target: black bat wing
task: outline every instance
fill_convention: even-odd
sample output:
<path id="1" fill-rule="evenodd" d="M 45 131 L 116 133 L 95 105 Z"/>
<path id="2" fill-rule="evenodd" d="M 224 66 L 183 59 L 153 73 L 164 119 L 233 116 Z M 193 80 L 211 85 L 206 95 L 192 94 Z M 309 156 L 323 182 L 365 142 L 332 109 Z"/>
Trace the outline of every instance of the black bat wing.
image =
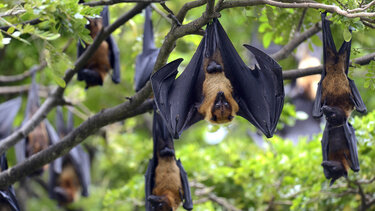
<path id="1" fill-rule="evenodd" d="M 149 164 L 145 175 L 145 206 L 147 211 L 151 211 L 152 209 L 151 203 L 149 202 L 148 197 L 153 194 L 152 193 L 153 188 L 154 184 L 154 174 L 156 166 L 155 160 L 154 158 L 149 160 Z"/>
<path id="2" fill-rule="evenodd" d="M 180 173 L 183 190 L 183 207 L 187 210 L 192 210 L 193 208 L 193 201 L 191 195 L 190 186 L 189 186 L 187 174 L 184 169 L 179 159 L 178 161 L 177 159 L 176 163 L 180 170 Z"/>
<path id="3" fill-rule="evenodd" d="M 337 54 L 337 50 L 331 33 L 330 25 L 330 21 L 326 20 L 326 12 L 321 13 L 322 25 L 323 45 L 323 69 L 320 82 L 318 83 L 318 87 L 315 100 L 314 102 L 313 113 L 313 117 L 317 118 L 322 117 L 323 113 L 321 109 L 322 105 L 321 101 L 322 99 L 322 81 L 324 80 L 326 73 L 326 65 L 325 67 L 328 57 L 328 51 L 329 49 L 332 53 Z"/>
<path id="4" fill-rule="evenodd" d="M 365 113 L 367 112 L 367 109 L 365 105 L 357 88 L 354 82 L 354 81 L 349 78 L 348 77 L 349 82 L 349 85 L 351 89 L 353 100 L 353 102 L 355 106 L 355 108 L 358 112 Z"/>
<path id="5" fill-rule="evenodd" d="M 117 84 L 118 83 L 120 83 L 121 76 L 120 69 L 120 52 L 118 47 L 113 37 L 110 35 L 106 40 L 109 46 L 109 53 L 110 63 L 113 70 L 112 75 L 112 81 Z M 102 11 L 101 13 L 103 28 L 108 26 L 109 24 L 110 15 L 109 14 L 108 6 L 104 6 Z"/>
<path id="6" fill-rule="evenodd" d="M 90 161 L 89 156 L 83 149 L 81 145 L 79 145 L 75 147 L 69 152 L 69 156 L 72 163 L 77 172 L 82 188 L 82 195 L 84 196 L 88 196 L 89 194 L 89 186 L 91 182 L 90 165 Z"/>
<path id="7" fill-rule="evenodd" d="M 351 124 L 347 122 L 343 125 L 344 128 L 345 136 L 348 142 L 349 151 L 350 155 L 350 159 L 348 160 L 350 165 L 350 167 L 353 171 L 357 172 L 361 169 L 360 168 L 358 157 L 357 144 L 357 140 L 355 135 L 355 131 Z"/>
<path id="8" fill-rule="evenodd" d="M 202 100 L 202 87 L 204 79 L 204 72 L 202 68 L 204 41 L 203 39 L 190 62 L 181 75 L 176 80 L 175 78 L 178 72 L 177 69 L 182 60 L 183 59 L 178 59 L 166 65 L 151 76 L 152 86 L 156 105 L 168 129 L 174 138 L 178 138 L 182 131 L 198 121 L 203 119 L 203 116 L 199 113 L 197 108 L 200 104 Z"/>
<path id="9" fill-rule="evenodd" d="M 209 49 L 212 53 L 217 46 L 219 48 L 224 65 L 225 76 L 229 79 L 233 87 L 234 92 L 234 96 L 239 105 L 240 110 L 238 114 L 246 119 L 263 132 L 268 137 L 272 137 L 274 131 L 283 107 L 284 97 L 284 91 L 281 67 L 269 56 L 260 50 L 249 45 L 244 46 L 254 54 L 259 66 L 252 70 L 246 66 L 238 54 L 224 30 L 218 20 L 214 19 L 212 24 L 208 26 L 207 34 L 209 42 L 217 42 L 207 45 L 214 49 Z"/>
<path id="10" fill-rule="evenodd" d="M 1 104 L 0 105 L 0 139 L 1 139 L 7 136 L 11 133 L 14 119 L 18 112 L 20 108 L 22 101 L 22 97 L 18 97 L 11 100 L 9 100 Z"/>
<path id="11" fill-rule="evenodd" d="M 158 55 L 160 50 L 156 48 L 154 42 L 154 36 L 151 17 L 151 7 L 146 7 L 146 13 L 144 26 L 143 47 L 143 52 L 137 56 L 136 63 L 135 78 L 134 76 L 135 86 L 135 90 L 138 91 L 143 87 L 150 78 Z"/>
<path id="12" fill-rule="evenodd" d="M 328 127 L 329 129 L 329 124 L 327 121 L 326 124 L 325 128 L 323 132 L 323 136 L 321 141 L 322 151 L 323 161 L 328 161 L 328 153 L 329 147 L 328 149 L 329 143 L 329 132 Z M 325 168 L 323 168 L 325 177 L 328 179 L 331 178 L 330 172 Z"/>
<path id="13" fill-rule="evenodd" d="M 9 187 L 5 190 L 0 190 L 0 202 L 5 201 L 11 207 L 12 211 L 19 211 L 20 209 L 18 205 L 18 203 L 16 199 L 13 187 Z"/>
<path id="14" fill-rule="evenodd" d="M 58 106 L 56 109 L 56 118 L 55 122 L 57 131 L 60 136 L 62 135 L 66 135 L 67 133 L 67 127 L 66 127 L 64 119 L 62 110 L 61 106 Z"/>

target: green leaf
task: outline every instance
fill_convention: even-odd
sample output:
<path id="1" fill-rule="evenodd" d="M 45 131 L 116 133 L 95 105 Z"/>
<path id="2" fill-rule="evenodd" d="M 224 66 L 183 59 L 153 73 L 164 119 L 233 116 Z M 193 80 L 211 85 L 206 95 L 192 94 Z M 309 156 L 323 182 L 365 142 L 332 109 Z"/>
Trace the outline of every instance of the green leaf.
<path id="1" fill-rule="evenodd" d="M 349 42 L 351 40 L 352 36 L 351 32 L 347 29 L 346 28 L 343 32 L 343 37 L 346 42 Z"/>
<path id="2" fill-rule="evenodd" d="M 52 74 L 53 79 L 60 87 L 65 88 L 66 84 L 66 82 L 60 77 L 53 73 L 53 71 L 50 72 L 52 72 L 51 76 Z"/>
<path id="3" fill-rule="evenodd" d="M 264 35 L 263 40 L 263 44 L 264 48 L 268 48 L 271 42 L 273 35 L 273 33 L 272 32 L 268 32 Z"/>

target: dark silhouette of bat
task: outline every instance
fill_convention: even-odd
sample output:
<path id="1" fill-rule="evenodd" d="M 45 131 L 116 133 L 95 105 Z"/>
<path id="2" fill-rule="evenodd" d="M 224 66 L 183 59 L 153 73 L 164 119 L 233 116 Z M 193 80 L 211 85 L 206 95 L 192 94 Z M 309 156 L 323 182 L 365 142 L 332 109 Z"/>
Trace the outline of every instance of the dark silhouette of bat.
<path id="1" fill-rule="evenodd" d="M 230 122 L 236 114 L 242 116 L 258 128 L 268 137 L 272 137 L 282 110 L 284 99 L 284 91 L 281 67 L 270 57 L 261 51 L 249 45 L 244 45 L 256 58 L 258 65 L 253 69 L 248 68 L 238 54 L 218 20 L 214 19 L 212 23 L 207 26 L 205 35 L 189 64 L 181 75 L 176 80 L 177 68 L 183 59 L 176 60 L 168 64 L 152 75 L 151 80 L 157 107 L 160 111 L 161 115 L 174 138 L 178 138 L 182 131 L 198 121 L 205 119 L 212 123 L 223 123 Z"/>
<path id="2" fill-rule="evenodd" d="M 78 75 L 77 80 L 86 82 L 86 89 L 91 86 L 102 85 L 105 77 L 110 70 L 113 69 L 112 78 L 113 83 L 120 83 L 120 67 L 119 50 L 116 43 L 112 36 L 110 36 L 100 44 L 99 48 L 95 51 L 94 55 L 90 58 L 84 68 L 78 71 Z M 90 36 L 94 39 L 99 32 L 105 27 L 109 25 L 109 13 L 107 5 L 101 13 L 101 18 L 88 18 L 89 22 L 87 26 L 90 31 Z M 79 57 L 85 50 L 80 41 L 78 43 L 78 51 L 77 56 Z"/>
<path id="3" fill-rule="evenodd" d="M 0 141 L 11 133 L 12 129 L 13 121 L 19 110 L 22 102 L 22 97 L 18 97 L 0 104 Z M 11 210 L 16 211 L 20 210 L 18 203 L 16 199 L 13 187 L 10 186 L 5 189 L 0 189 L 0 210 Z M 4 171 L 8 169 L 7 159 L 4 152 L 0 157 L 0 172 Z"/>
<path id="4" fill-rule="evenodd" d="M 348 123 L 345 111 L 338 107 L 323 106 L 322 109 L 327 121 L 326 126 L 323 133 L 322 144 L 322 148 L 323 160 L 322 164 L 324 171 L 325 176 L 327 179 L 331 179 L 330 185 L 332 185 L 336 180 L 342 176 L 347 177 L 347 173 L 349 168 L 350 168 L 357 173 L 360 169 L 358 158 L 357 145 L 357 141 L 353 127 Z"/>
<path id="5" fill-rule="evenodd" d="M 135 70 L 135 75 L 134 79 L 135 83 L 135 90 L 138 91 L 143 87 L 150 78 L 152 72 L 159 52 L 159 49 L 155 47 L 154 40 L 154 36 L 152 23 L 151 16 L 151 8 L 152 7 L 148 6 L 145 11 L 144 35 L 143 38 L 143 49 L 142 53 L 137 56 Z"/>
<path id="6" fill-rule="evenodd" d="M 351 41 L 348 42 L 344 41 L 337 53 L 335 44 L 333 40 L 330 28 L 330 22 L 326 18 L 326 12 L 321 14 L 322 20 L 323 44 L 323 50 L 324 66 L 321 79 L 318 86 L 316 97 L 314 104 L 313 115 L 315 117 L 321 117 L 323 113 L 322 106 L 326 105 L 340 108 L 344 111 L 347 118 L 349 117 L 354 108 L 358 111 L 363 113 L 366 112 L 366 107 L 354 82 L 347 76 L 348 72 L 351 46 Z"/>
<path id="7" fill-rule="evenodd" d="M 50 197 L 57 200 L 60 205 L 65 205 L 76 201 L 80 194 L 83 196 L 88 196 L 89 192 L 88 190 L 90 182 L 90 162 L 88 154 L 84 151 L 80 144 L 71 150 L 68 154 L 62 157 L 57 159 L 51 163 L 49 171 L 50 172 L 49 179 L 49 193 Z M 65 124 L 61 107 L 58 107 L 56 114 L 56 125 L 58 133 L 61 138 L 68 134 L 74 127 L 73 120 L 73 116 L 71 112 L 68 112 L 67 124 Z"/>
<path id="8" fill-rule="evenodd" d="M 58 137 L 54 128 L 50 124 L 47 119 L 44 120 L 38 125 L 34 129 L 34 130 L 29 133 L 26 138 L 23 139 L 15 145 L 15 149 L 16 153 L 17 161 L 19 163 L 23 162 L 26 158 L 31 156 L 47 148 L 51 144 L 58 142 Z M 35 80 L 35 73 L 32 77 L 32 83 L 28 93 L 28 96 L 24 120 L 22 124 L 25 124 L 34 114 L 40 106 L 39 98 L 38 93 L 38 86 Z M 43 168 L 38 170 L 31 175 L 38 175 L 43 172 Z"/>
<path id="9" fill-rule="evenodd" d="M 187 175 L 179 159 L 176 161 L 173 141 L 172 137 L 159 114 L 158 114 L 154 108 L 153 131 L 153 157 L 149 162 L 145 178 L 146 206 L 146 211 L 169 211 L 177 209 L 183 200 L 183 207 L 187 210 L 193 210 L 193 205 Z"/>

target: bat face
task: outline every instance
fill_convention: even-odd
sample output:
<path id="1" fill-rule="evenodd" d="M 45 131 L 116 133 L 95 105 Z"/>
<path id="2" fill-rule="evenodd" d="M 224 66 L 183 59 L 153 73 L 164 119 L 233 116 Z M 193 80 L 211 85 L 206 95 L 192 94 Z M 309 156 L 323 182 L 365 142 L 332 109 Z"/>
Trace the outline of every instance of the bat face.
<path id="1" fill-rule="evenodd" d="M 76 171 L 71 163 L 66 163 L 68 164 L 65 164 L 60 175 L 58 179 L 57 187 L 54 188 L 55 195 L 57 196 L 57 199 L 60 205 L 71 203 L 79 198 L 81 190 L 81 185 L 77 174 Z"/>
<path id="2" fill-rule="evenodd" d="M 90 36 L 94 39 L 98 33 L 103 27 L 103 19 L 101 18 L 88 18 L 89 23 L 88 27 L 90 31 Z"/>
<path id="3" fill-rule="evenodd" d="M 342 109 L 334 107 L 324 106 L 323 105 L 322 110 L 326 118 L 327 122 L 328 122 L 334 126 L 338 126 L 344 124 L 346 120 L 346 115 L 344 111 Z"/>

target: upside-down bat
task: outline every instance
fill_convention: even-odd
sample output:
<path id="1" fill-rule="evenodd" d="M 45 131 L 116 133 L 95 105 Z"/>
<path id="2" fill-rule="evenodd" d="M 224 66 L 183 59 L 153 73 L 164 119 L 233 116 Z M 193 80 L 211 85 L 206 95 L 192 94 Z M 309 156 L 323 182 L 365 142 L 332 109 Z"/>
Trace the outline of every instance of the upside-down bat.
<path id="1" fill-rule="evenodd" d="M 50 144 L 58 142 L 58 138 L 54 129 L 50 124 L 47 119 L 44 120 L 38 125 L 23 139 L 15 145 L 15 149 L 16 153 L 17 161 L 19 163 L 23 162 L 25 159 L 47 148 Z M 35 73 L 32 77 L 32 83 L 28 93 L 28 98 L 26 107 L 24 120 L 22 124 L 25 124 L 34 114 L 40 106 L 39 98 L 38 93 L 38 86 L 35 80 Z M 43 173 L 43 167 L 32 174 L 33 175 L 37 175 Z"/>
<path id="2" fill-rule="evenodd" d="M 68 154 L 62 157 L 57 159 L 51 163 L 50 169 L 49 182 L 49 193 L 50 197 L 56 199 L 60 205 L 65 205 L 73 202 L 77 200 L 81 194 L 83 196 L 88 196 L 89 194 L 88 188 L 90 183 L 90 162 L 88 154 L 84 151 L 80 144 L 71 150 Z M 67 125 L 65 123 L 62 112 L 61 107 L 58 107 L 56 114 L 56 125 L 58 133 L 61 138 L 68 134 L 71 130 L 72 132 L 74 126 L 72 113 L 68 111 Z"/>
<path id="3" fill-rule="evenodd" d="M 347 118 L 349 117 L 354 108 L 358 111 L 363 113 L 366 112 L 366 107 L 354 82 L 347 76 L 348 72 L 351 46 L 351 41 L 348 42 L 344 41 L 337 53 L 335 43 L 334 43 L 330 28 L 330 22 L 326 18 L 326 12 L 321 15 L 322 19 L 323 47 L 324 67 L 322 73 L 321 79 L 318 86 L 316 97 L 314 104 L 313 115 L 315 117 L 321 117 L 323 113 L 321 108 L 325 105 L 340 108 L 344 111 Z"/>
<path id="4" fill-rule="evenodd" d="M 22 97 L 17 97 L 17 98 L 10 100 L 0 104 L 0 141 L 11 133 L 14 118 L 18 112 L 22 102 Z M 5 189 L 0 189 L 0 210 L 3 211 L 11 210 L 16 211 L 20 210 L 15 195 L 13 187 L 10 186 Z M 7 159 L 4 152 L 0 157 L 0 172 L 4 171 L 8 169 Z"/>
<path id="5" fill-rule="evenodd" d="M 323 133 L 323 137 L 321 142 L 322 146 L 323 161 L 322 164 L 324 171 L 325 176 L 327 179 L 331 179 L 330 186 L 336 180 L 342 176 L 347 177 L 347 172 L 350 167 L 354 172 L 358 172 L 360 169 L 358 158 L 357 145 L 357 141 L 353 127 L 348 123 L 345 111 L 339 107 L 335 107 L 323 106 L 322 109 L 327 121 L 326 126 Z"/>
<path id="6" fill-rule="evenodd" d="M 193 205 L 187 175 L 179 159 L 176 161 L 174 148 L 173 139 L 160 116 L 154 108 L 153 131 L 153 157 L 150 161 L 145 175 L 146 209 L 148 211 L 175 211 L 183 200 L 183 207 L 187 210 L 193 210 Z"/>
<path id="7" fill-rule="evenodd" d="M 110 36 L 105 40 L 103 41 L 95 52 L 86 64 L 84 68 L 78 71 L 78 75 L 77 79 L 80 81 L 84 80 L 86 83 L 86 89 L 91 86 L 102 85 L 105 77 L 110 70 L 113 69 L 112 80 L 115 84 L 120 82 L 120 69 L 119 50 L 116 43 L 112 36 Z M 90 36 L 94 39 L 99 32 L 105 27 L 109 25 L 109 13 L 107 5 L 101 13 L 101 18 L 88 18 L 89 23 L 87 27 L 89 28 L 90 32 Z M 78 43 L 78 50 L 77 57 L 81 56 L 86 49 L 81 45 L 81 40 Z"/>
<path id="8" fill-rule="evenodd" d="M 154 40 L 154 36 L 152 23 L 151 16 L 151 8 L 152 7 L 148 6 L 145 11 L 144 35 L 143 38 L 143 49 L 142 53 L 137 56 L 135 68 L 135 75 L 134 79 L 135 85 L 135 90 L 138 91 L 143 87 L 150 78 L 152 72 L 159 52 L 159 49 L 155 47 Z"/>
<path id="9" fill-rule="evenodd" d="M 355 107 L 358 112 L 366 112 L 366 108 L 354 83 L 347 75 L 349 66 L 349 62 L 351 42 L 344 42 L 337 53 L 330 29 L 330 24 L 325 18 L 327 13 L 322 13 L 322 19 L 324 67 L 321 80 L 318 87 L 316 98 L 314 105 L 313 115 L 318 117 L 324 114 L 327 121 L 322 140 L 323 162 L 322 164 L 326 178 L 328 179 L 332 178 L 331 185 L 337 179 L 342 176 L 347 176 L 347 171 L 349 167 L 354 171 L 359 171 L 358 153 L 356 146 L 357 142 L 354 129 L 347 121 Z"/>
<path id="10" fill-rule="evenodd" d="M 157 107 L 166 123 L 169 130 L 174 138 L 178 138 L 182 131 L 198 121 L 205 119 L 212 123 L 223 123 L 230 122 L 236 114 L 242 116 L 258 128 L 268 137 L 272 137 L 282 110 L 284 99 L 284 91 L 281 67 L 270 57 L 261 51 L 249 45 L 244 46 L 255 55 L 258 65 L 253 70 L 246 66 L 235 49 L 218 20 L 214 19 L 212 23 L 207 26 L 205 34 L 199 46 L 190 62 L 182 74 L 176 80 L 177 68 L 183 59 L 176 60 L 168 64 L 152 75 L 151 80 Z"/>

